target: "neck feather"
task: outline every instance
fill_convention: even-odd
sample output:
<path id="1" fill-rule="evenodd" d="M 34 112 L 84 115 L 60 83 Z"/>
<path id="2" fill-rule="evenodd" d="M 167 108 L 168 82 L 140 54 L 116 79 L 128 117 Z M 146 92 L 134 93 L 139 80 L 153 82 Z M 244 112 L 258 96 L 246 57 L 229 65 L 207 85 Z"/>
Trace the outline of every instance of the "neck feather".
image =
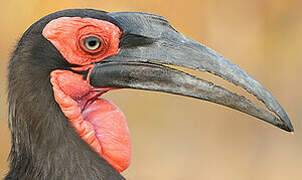
<path id="1" fill-rule="evenodd" d="M 9 65 L 9 93 L 8 97 L 9 105 L 9 123 L 12 139 L 12 146 L 10 156 L 10 171 L 5 179 L 93 179 L 120 180 L 124 179 L 120 174 L 101 157 L 97 153 L 92 150 L 86 142 L 82 141 L 71 126 L 68 119 L 64 115 L 54 99 L 52 89 L 49 80 L 49 74 L 52 69 L 48 67 L 39 66 L 22 56 L 22 58 L 16 53 L 12 58 Z M 47 59 L 42 60 L 47 61 Z"/>

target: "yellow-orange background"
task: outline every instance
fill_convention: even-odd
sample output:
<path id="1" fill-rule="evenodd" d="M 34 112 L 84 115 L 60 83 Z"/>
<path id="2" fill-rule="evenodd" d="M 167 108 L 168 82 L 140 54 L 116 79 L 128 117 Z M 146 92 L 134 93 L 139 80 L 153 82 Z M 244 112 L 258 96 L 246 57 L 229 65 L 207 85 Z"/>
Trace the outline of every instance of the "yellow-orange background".
<path id="1" fill-rule="evenodd" d="M 130 90 L 124 90 L 108 93 L 106 96 L 121 108 L 126 114 L 132 137 L 133 151 L 132 165 L 123 173 L 127 179 L 134 180 L 174 179 L 179 180 L 197 179 L 214 180 L 218 179 L 231 180 L 298 180 L 302 179 L 302 94 L 302 85 L 301 81 L 302 61 L 301 49 L 302 45 L 302 1 L 296 0 L 190 0 L 183 1 L 167 0 L 33 0 L 1 0 L 0 5 L 0 123 L 0 178 L 6 173 L 8 164 L 6 160 L 10 147 L 10 135 L 7 127 L 6 78 L 9 55 L 16 41 L 29 26 L 43 16 L 55 11 L 68 8 L 92 8 L 109 11 L 142 11 L 164 16 L 180 31 L 192 38 L 203 43 L 216 50 L 251 74 L 256 79 L 262 83 L 276 97 L 286 110 L 291 118 L 296 131 L 294 136 L 246 115 L 233 110 L 209 103 L 193 99 L 159 93 Z M 197 73 L 201 77 L 206 78 L 250 97 L 247 93 L 219 79 L 204 73 Z"/>

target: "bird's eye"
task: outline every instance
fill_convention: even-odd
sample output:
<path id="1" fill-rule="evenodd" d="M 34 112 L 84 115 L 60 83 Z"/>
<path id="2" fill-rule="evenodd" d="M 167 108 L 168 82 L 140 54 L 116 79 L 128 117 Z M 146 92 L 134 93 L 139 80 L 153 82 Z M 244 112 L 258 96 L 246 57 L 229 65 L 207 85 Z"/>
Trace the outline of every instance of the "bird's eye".
<path id="1" fill-rule="evenodd" d="M 90 36 L 84 39 L 84 44 L 87 49 L 91 51 L 94 51 L 100 48 L 101 46 L 102 41 L 97 37 L 94 36 Z"/>

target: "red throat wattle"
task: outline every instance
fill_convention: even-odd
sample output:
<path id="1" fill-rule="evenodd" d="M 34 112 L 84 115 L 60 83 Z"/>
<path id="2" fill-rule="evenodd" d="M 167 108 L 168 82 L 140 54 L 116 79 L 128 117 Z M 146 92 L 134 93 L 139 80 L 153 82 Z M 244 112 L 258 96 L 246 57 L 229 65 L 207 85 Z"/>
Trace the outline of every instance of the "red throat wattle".
<path id="1" fill-rule="evenodd" d="M 55 99 L 65 116 L 69 119 L 71 124 L 80 137 L 86 142 L 100 155 L 108 161 L 114 168 L 120 172 L 124 170 L 130 165 L 131 151 L 130 136 L 125 117 L 119 108 L 107 100 L 99 98 L 99 96 L 111 89 L 97 89 L 91 86 L 87 80 L 83 79 L 82 75 L 66 70 L 53 70 L 50 75 L 50 81 L 52 85 Z M 119 28 L 109 22 L 90 18 L 68 17 L 63 17 L 52 21 L 46 25 L 43 31 L 43 36 L 51 42 L 59 51 L 66 60 L 70 63 L 80 65 L 80 68 L 74 68 L 74 70 L 87 70 L 93 67 L 92 63 L 100 61 L 107 57 L 118 53 L 119 38 L 121 34 Z M 94 36 L 101 39 L 102 44 L 96 53 L 88 53 L 81 48 L 82 38 L 88 36 Z"/>

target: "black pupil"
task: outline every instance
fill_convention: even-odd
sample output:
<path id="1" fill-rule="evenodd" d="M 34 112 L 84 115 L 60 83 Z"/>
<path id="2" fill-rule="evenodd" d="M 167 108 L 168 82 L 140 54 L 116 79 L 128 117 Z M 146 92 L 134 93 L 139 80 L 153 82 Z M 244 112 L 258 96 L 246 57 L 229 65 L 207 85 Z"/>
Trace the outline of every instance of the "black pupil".
<path id="1" fill-rule="evenodd" d="M 97 43 L 97 41 L 95 40 L 91 40 L 88 42 L 89 46 L 90 46 L 94 47 Z"/>

